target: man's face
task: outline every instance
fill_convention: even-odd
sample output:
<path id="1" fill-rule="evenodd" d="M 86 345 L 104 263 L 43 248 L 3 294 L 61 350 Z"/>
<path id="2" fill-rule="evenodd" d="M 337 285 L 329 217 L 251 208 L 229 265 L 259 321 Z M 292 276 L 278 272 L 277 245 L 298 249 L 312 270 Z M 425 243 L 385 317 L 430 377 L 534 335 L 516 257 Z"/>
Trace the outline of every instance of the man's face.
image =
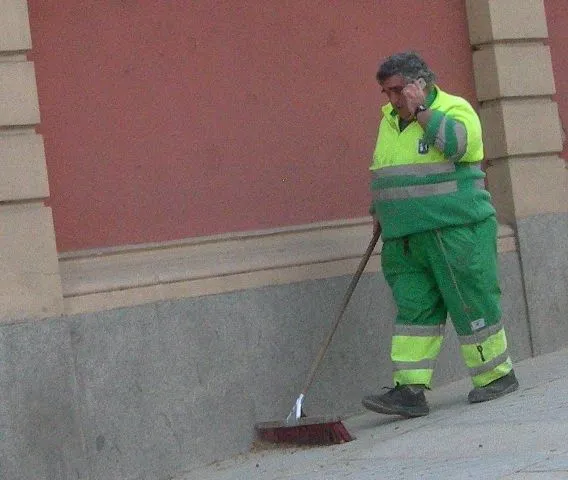
<path id="1" fill-rule="evenodd" d="M 382 92 L 386 94 L 391 104 L 396 110 L 400 117 L 404 119 L 408 119 L 412 117 L 413 112 L 409 112 L 405 97 L 402 92 L 407 83 L 407 81 L 400 75 L 395 75 L 390 77 L 389 77 L 380 84 L 382 88 Z"/>

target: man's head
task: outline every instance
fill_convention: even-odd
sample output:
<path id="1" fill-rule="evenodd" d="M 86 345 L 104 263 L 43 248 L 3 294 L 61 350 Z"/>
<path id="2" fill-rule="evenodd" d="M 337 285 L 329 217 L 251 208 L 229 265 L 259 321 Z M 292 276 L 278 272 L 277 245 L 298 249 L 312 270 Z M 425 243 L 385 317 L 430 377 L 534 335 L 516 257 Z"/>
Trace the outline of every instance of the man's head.
<path id="1" fill-rule="evenodd" d="M 416 81 L 421 78 L 425 83 L 425 91 L 430 90 L 435 80 L 435 75 L 421 57 L 417 54 L 413 52 L 404 52 L 391 55 L 381 64 L 377 73 L 376 77 L 384 92 L 388 97 L 390 102 L 402 118 L 408 118 L 414 112 L 408 112 L 402 91 L 406 85 Z"/>

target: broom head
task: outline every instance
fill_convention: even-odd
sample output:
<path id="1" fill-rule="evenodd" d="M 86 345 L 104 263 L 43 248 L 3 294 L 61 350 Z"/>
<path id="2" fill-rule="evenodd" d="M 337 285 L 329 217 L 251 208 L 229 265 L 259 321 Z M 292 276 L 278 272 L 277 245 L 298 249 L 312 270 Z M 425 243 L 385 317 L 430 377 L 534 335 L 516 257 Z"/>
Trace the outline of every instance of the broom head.
<path id="1" fill-rule="evenodd" d="M 285 422 L 280 422 L 276 421 L 259 423 L 255 425 L 258 436 L 261 440 L 272 443 L 282 443 L 306 445 L 324 445 L 339 444 L 351 441 L 355 439 L 347 430 L 340 418 L 318 417 L 304 417 L 299 419 L 297 424 L 291 425 Z"/>

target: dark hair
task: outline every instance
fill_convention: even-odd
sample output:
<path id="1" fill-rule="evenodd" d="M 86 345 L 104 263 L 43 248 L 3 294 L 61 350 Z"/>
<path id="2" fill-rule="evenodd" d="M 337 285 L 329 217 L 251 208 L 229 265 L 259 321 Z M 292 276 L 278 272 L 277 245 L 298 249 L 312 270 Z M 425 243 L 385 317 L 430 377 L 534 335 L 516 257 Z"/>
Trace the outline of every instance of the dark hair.
<path id="1" fill-rule="evenodd" d="M 390 77 L 396 75 L 400 75 L 408 81 L 411 82 L 421 78 L 425 80 L 427 86 L 432 85 L 436 79 L 435 75 L 430 69 L 423 59 L 416 53 L 411 51 L 394 54 L 388 57 L 380 66 L 376 76 L 378 82 L 381 83 Z"/>

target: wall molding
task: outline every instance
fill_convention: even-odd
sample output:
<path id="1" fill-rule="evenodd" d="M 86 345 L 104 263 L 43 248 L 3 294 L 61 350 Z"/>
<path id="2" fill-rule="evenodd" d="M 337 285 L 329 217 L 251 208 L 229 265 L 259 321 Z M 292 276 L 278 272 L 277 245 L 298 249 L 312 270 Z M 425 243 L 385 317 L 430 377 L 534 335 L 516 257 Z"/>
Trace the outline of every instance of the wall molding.
<path id="1" fill-rule="evenodd" d="M 355 219 L 316 223 L 285 228 L 220 235 L 179 241 L 97 249 L 59 254 L 59 263 L 62 282 L 65 314 L 85 313 L 172 299 L 186 298 L 351 274 L 355 271 L 369 243 L 372 233 L 372 221 L 369 216 Z M 499 226 L 499 253 L 517 251 L 514 231 L 507 226 Z M 375 272 L 380 269 L 379 254 L 381 245 L 379 241 L 367 267 L 366 272 Z"/>

